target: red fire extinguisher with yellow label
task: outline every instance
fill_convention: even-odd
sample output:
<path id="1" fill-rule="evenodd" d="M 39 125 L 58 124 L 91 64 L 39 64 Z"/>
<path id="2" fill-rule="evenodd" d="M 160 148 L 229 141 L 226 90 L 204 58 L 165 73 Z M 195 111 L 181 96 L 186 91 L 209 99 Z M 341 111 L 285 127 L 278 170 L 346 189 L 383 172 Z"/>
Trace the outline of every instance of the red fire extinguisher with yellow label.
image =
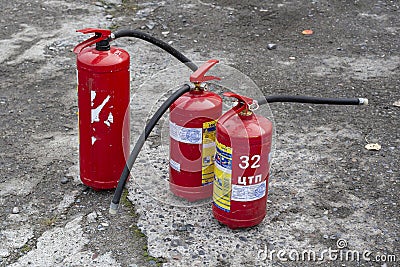
<path id="1" fill-rule="evenodd" d="M 79 112 L 79 142 L 80 178 L 84 184 L 97 190 L 104 189 L 111 189 L 116 187 L 121 173 L 125 165 L 125 161 L 129 154 L 129 112 L 130 90 L 130 75 L 129 71 L 130 57 L 128 53 L 122 49 L 114 47 L 109 45 L 111 31 L 99 29 L 88 28 L 77 31 L 86 34 L 95 32 L 95 36 L 77 45 L 73 50 L 77 55 L 78 106 Z"/>
<path id="2" fill-rule="evenodd" d="M 214 174 L 215 132 L 217 119 L 222 113 L 222 100 L 220 96 L 212 92 L 206 90 L 206 86 L 204 82 L 221 78 L 210 76 L 205 76 L 206 72 L 212 67 L 220 61 L 217 60 L 209 60 L 190 76 L 190 81 L 195 85 L 192 89 L 177 99 L 170 107 L 170 177 L 169 181 L 170 189 L 174 194 L 190 201 L 195 201 L 207 198 L 212 196 L 212 185 Z"/>
<path id="3" fill-rule="evenodd" d="M 254 110 L 258 108 L 257 101 L 247 97 L 232 93 L 224 93 L 225 96 L 236 98 L 239 103 L 223 115 L 218 119 L 216 136 L 215 175 L 213 189 L 213 215 L 217 220 L 231 228 L 251 227 L 260 223 L 266 215 L 266 207 L 270 161 L 270 156 L 273 126 L 271 121 L 264 117 L 255 114 Z"/>

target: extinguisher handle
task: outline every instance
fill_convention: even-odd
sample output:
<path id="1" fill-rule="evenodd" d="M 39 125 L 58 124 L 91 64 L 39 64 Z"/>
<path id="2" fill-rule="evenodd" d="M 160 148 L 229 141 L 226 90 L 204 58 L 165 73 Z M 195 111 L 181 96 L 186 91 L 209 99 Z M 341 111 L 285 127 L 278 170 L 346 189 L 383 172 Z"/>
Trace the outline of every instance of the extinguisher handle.
<path id="1" fill-rule="evenodd" d="M 247 108 L 251 110 L 256 110 L 258 107 L 258 102 L 255 100 L 254 100 L 251 98 L 244 96 L 231 92 L 226 92 L 222 94 L 227 97 L 231 97 L 235 98 L 240 102 L 244 103 Z"/>
<path id="2" fill-rule="evenodd" d="M 210 69 L 216 64 L 220 61 L 215 59 L 211 59 L 209 60 L 198 68 L 197 70 L 190 75 L 190 82 L 195 83 L 200 83 L 212 80 L 221 80 L 221 78 L 214 76 L 205 76 L 205 75 L 209 69 Z"/>
<path id="3" fill-rule="evenodd" d="M 94 33 L 96 35 L 82 42 L 76 46 L 75 47 L 73 51 L 75 54 L 79 54 L 84 48 L 92 45 L 103 40 L 105 40 L 109 38 L 111 34 L 111 30 L 104 29 L 90 28 L 84 28 L 86 29 L 77 30 L 77 32 L 80 32 L 85 34 Z"/>

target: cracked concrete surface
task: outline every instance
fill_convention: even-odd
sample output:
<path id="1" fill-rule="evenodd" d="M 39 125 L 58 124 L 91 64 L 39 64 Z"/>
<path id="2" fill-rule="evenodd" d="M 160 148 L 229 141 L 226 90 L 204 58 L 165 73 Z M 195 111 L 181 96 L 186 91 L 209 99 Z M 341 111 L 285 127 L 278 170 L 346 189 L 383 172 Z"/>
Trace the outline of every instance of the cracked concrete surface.
<path id="1" fill-rule="evenodd" d="M 261 257 L 266 250 L 313 250 L 336 249 L 338 240 L 345 240 L 349 249 L 358 251 L 369 250 L 374 255 L 396 255 L 397 262 L 359 262 L 360 266 L 397 266 L 399 259 L 399 181 L 400 139 L 398 127 L 399 108 L 391 104 L 399 99 L 400 73 L 398 3 L 394 1 L 249 1 L 245 3 L 226 1 L 73 1 L 38 1 L 19 0 L 1 2 L 0 57 L 0 120 L 2 127 L 0 138 L 0 266 L 300 266 L 298 261 L 285 262 Z M 190 204 L 166 198 L 162 187 L 168 175 L 165 117 L 155 129 L 134 167 L 127 194 L 130 201 L 124 200 L 117 216 L 108 215 L 108 207 L 113 191 L 93 191 L 82 185 L 79 180 L 75 57 L 71 49 L 86 37 L 74 31 L 84 27 L 139 28 L 170 43 L 190 58 L 199 61 L 215 58 L 247 75 L 267 94 L 296 94 L 300 95 L 369 97 L 371 105 L 366 107 L 334 107 L 278 103 L 271 106 L 276 128 L 276 148 L 269 187 L 267 216 L 261 224 L 249 229 L 231 230 L 220 224 L 212 217 L 210 203 Z M 132 145 L 143 128 L 144 121 L 164 91 L 182 83 L 190 73 L 186 70 L 171 67 L 179 63 L 161 50 L 141 41 L 130 38 L 113 42 L 131 53 Z M 326 261 L 322 262 L 307 262 L 306 266 L 357 266 L 356 262 Z M 367 142 L 382 144 L 381 151 L 368 151 L 364 147 Z M 313 27 L 314 36 L 302 36 L 300 31 Z M 154 80 L 157 75 L 168 75 L 168 69 L 175 72 L 168 79 Z M 267 50 L 267 43 L 277 43 L 277 50 Z M 145 182 L 155 183 L 151 189 Z"/>

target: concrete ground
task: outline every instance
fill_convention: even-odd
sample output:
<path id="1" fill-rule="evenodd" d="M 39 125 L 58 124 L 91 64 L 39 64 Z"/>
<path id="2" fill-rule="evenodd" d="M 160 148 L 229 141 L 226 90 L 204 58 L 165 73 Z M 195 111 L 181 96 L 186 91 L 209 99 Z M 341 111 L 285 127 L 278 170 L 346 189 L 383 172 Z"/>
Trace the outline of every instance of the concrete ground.
<path id="1" fill-rule="evenodd" d="M 399 162 L 400 158 L 399 103 L 400 98 L 399 1 L 304 1 L 245 1 L 173 0 L 157 1 L 108 0 L 100 1 L 17 0 L 0 2 L 0 33 L 0 121 L 2 128 L 0 136 L 0 266 L 338 266 L 398 266 L 400 261 L 399 240 Z M 274 103 L 260 111 L 275 121 L 276 143 L 269 187 L 267 216 L 260 225 L 248 229 L 232 230 L 218 223 L 212 216 L 210 202 L 192 204 L 173 198 L 165 189 L 168 170 L 168 154 L 167 117 L 163 118 L 146 144 L 135 165 L 117 216 L 110 215 L 107 210 L 114 191 L 95 191 L 81 184 L 79 180 L 77 110 L 75 56 L 71 49 L 87 37 L 74 31 L 86 27 L 117 29 L 140 29 L 166 41 L 193 60 L 200 61 L 216 58 L 222 61 L 215 73 L 224 77 L 227 89 L 249 93 L 258 92 L 251 79 L 265 95 L 282 94 L 339 97 L 368 97 L 370 106 L 320 106 L 305 104 Z M 169 92 L 185 81 L 190 73 L 178 61 L 152 45 L 133 39 L 122 39 L 113 42 L 131 53 L 131 129 L 133 146 L 146 120 Z M 365 149 L 367 143 L 378 143 L 382 148 L 377 151 Z M 313 29 L 313 35 L 303 35 L 302 30 Z M 268 50 L 268 44 L 276 44 L 276 49 Z"/>

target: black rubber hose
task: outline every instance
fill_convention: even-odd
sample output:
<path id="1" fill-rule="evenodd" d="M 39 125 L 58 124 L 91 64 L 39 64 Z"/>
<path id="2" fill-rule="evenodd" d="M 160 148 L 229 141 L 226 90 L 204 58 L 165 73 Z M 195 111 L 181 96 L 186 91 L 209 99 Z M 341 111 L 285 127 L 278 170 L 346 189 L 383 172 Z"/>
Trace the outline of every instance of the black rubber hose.
<path id="1" fill-rule="evenodd" d="M 159 120 L 170 106 L 176 100 L 185 93 L 190 91 L 190 86 L 185 84 L 171 95 L 158 109 L 147 124 L 144 130 L 137 141 L 130 155 L 121 175 L 116 189 L 111 203 L 109 213 L 114 214 L 117 212 L 122 193 L 133 165 L 134 164 L 139 153 L 145 142 L 150 134 L 152 130 Z"/>
<path id="2" fill-rule="evenodd" d="M 113 34 L 113 39 L 116 39 L 122 37 L 133 37 L 146 41 L 155 45 L 164 50 L 176 58 L 181 62 L 183 63 L 193 71 L 196 71 L 198 67 L 189 59 L 187 57 L 171 46 L 163 41 L 152 36 L 146 33 L 135 30 L 123 29 L 124 30 L 119 30 L 114 33 Z"/>
<path id="3" fill-rule="evenodd" d="M 132 37 L 140 39 L 146 41 L 155 45 L 164 50 L 176 58 L 183 63 L 193 71 L 197 71 L 198 66 L 189 59 L 187 57 L 171 46 L 163 41 L 152 36 L 148 34 L 137 30 L 123 29 L 124 30 L 119 30 L 113 33 L 112 39 L 115 39 L 123 37 Z M 321 98 L 317 97 L 297 96 L 269 96 L 264 99 L 259 100 L 258 103 L 260 105 L 268 103 L 283 102 L 293 102 L 302 103 L 321 104 L 344 105 L 358 105 L 367 104 L 367 100 L 365 104 L 362 98 L 345 98 L 341 99 L 335 98 Z"/>
<path id="4" fill-rule="evenodd" d="M 368 104 L 368 100 L 364 98 L 324 98 L 320 97 L 298 96 L 287 96 L 281 95 L 283 96 L 266 96 L 265 99 L 258 100 L 258 104 L 261 105 L 268 103 L 285 102 L 306 103 L 315 104 L 319 104 L 342 105 L 364 105 Z"/>

